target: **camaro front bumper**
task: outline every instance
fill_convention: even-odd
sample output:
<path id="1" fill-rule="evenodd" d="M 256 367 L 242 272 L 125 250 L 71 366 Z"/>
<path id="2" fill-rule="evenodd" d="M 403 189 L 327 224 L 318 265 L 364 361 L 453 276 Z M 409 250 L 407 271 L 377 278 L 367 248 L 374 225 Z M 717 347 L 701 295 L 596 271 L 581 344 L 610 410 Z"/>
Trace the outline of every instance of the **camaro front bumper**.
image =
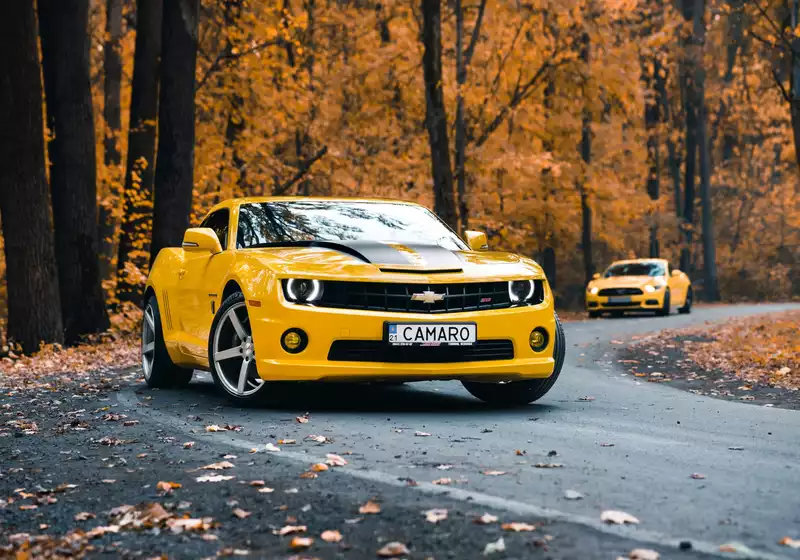
<path id="1" fill-rule="evenodd" d="M 556 324 L 551 298 L 547 297 L 540 305 L 455 313 L 398 313 L 315 307 L 282 302 L 278 305 L 254 305 L 252 300 L 248 301 L 248 309 L 255 346 L 256 360 L 259 376 L 265 380 L 280 381 L 326 380 L 331 381 L 463 379 L 499 381 L 550 377 L 554 368 L 553 350 L 556 334 Z M 391 347 L 385 340 L 385 326 L 387 322 L 459 323 L 472 322 L 476 323 L 478 343 L 474 347 Z M 293 354 L 282 348 L 281 338 L 288 329 L 303 329 L 309 341 L 303 351 Z M 537 327 L 546 329 L 548 344 L 540 353 L 532 350 L 529 343 L 530 332 Z M 349 350 L 344 353 L 333 351 L 334 343 Z M 424 361 L 429 354 L 432 361 Z"/>
<path id="2" fill-rule="evenodd" d="M 586 294 L 586 310 L 592 312 L 631 311 L 635 310 L 652 311 L 656 311 L 662 308 L 666 290 L 662 289 L 654 292 L 628 296 L 607 296 L 593 295 L 588 292 Z"/>

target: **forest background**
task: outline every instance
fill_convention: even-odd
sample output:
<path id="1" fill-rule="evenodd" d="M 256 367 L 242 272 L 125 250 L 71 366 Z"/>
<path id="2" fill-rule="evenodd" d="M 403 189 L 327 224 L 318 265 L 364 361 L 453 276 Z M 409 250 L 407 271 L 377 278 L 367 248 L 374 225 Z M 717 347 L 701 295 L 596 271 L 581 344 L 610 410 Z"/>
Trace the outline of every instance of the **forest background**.
<path id="1" fill-rule="evenodd" d="M 446 0 L 279 0 L 28 0 L 6 3 L 0 23 L 0 207 L 3 229 L 2 306 L 8 309 L 8 337 L 32 351 L 40 341 L 72 343 L 109 327 L 109 314 L 138 305 L 151 259 L 161 247 L 179 244 L 185 227 L 198 223 L 212 204 L 235 195 L 296 195 L 389 197 L 415 201 L 431 207 L 457 231 L 485 229 L 493 248 L 530 255 L 544 266 L 562 307 L 580 307 L 586 280 L 617 257 L 662 256 L 691 275 L 697 296 L 710 301 L 800 298 L 800 149 L 800 33 L 798 0 Z"/>

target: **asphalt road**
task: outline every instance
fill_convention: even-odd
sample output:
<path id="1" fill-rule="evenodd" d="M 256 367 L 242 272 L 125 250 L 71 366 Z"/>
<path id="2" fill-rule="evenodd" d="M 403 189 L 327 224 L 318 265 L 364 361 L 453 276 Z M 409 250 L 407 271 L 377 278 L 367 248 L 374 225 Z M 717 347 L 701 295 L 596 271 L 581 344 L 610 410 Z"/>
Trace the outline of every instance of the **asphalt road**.
<path id="1" fill-rule="evenodd" d="M 800 535 L 800 412 L 711 399 L 672 389 L 667 385 L 644 383 L 624 373 L 613 351 L 620 342 L 651 331 L 799 307 L 790 305 L 697 307 L 690 316 L 623 318 L 569 323 L 565 326 L 568 348 L 565 367 L 553 390 L 540 401 L 520 410 L 493 409 L 473 398 L 456 382 L 433 382 L 394 387 L 313 386 L 296 389 L 278 407 L 237 409 L 216 394 L 208 376 L 200 373 L 188 389 L 172 392 L 127 389 L 118 396 L 121 406 L 134 410 L 148 396 L 147 417 L 168 429 L 182 431 L 207 443 L 251 449 L 285 437 L 297 440 L 297 445 L 282 445 L 277 457 L 306 464 L 329 450 L 304 445 L 303 438 L 314 433 L 332 438 L 337 452 L 352 451 L 346 475 L 398 486 L 413 478 L 420 493 L 446 492 L 454 499 L 615 533 L 656 545 L 674 545 L 684 539 L 691 540 L 699 551 L 716 552 L 722 543 L 742 543 L 757 556 L 788 556 L 793 552 L 776 544 L 783 535 Z M 623 510 L 641 519 L 637 527 L 604 526 L 600 521 L 601 510 Z M 202 434 L 203 423 L 242 425 L 241 433 Z M 444 476 L 456 481 L 449 487 L 429 484 Z M 584 499 L 566 500 L 565 490 L 579 491 Z M 296 423 L 295 416 L 309 411 L 309 423 Z M 535 463 L 559 463 L 560 468 L 536 468 Z M 482 474 L 487 470 L 506 473 L 494 476 Z M 704 479 L 691 479 L 693 472 L 705 475 Z"/>

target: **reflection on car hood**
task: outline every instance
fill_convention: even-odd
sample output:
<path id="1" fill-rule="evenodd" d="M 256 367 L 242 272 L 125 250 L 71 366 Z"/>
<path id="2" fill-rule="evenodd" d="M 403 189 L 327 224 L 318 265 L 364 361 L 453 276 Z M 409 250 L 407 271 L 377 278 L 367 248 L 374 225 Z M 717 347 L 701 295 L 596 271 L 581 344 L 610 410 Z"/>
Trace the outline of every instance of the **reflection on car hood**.
<path id="1" fill-rule="evenodd" d="M 664 277 L 640 276 L 619 276 L 615 277 L 603 278 L 596 279 L 591 282 L 591 286 L 601 289 L 615 287 L 639 287 L 659 281 L 663 281 Z"/>
<path id="2" fill-rule="evenodd" d="M 370 280 L 393 281 L 395 276 L 400 276 L 405 281 L 432 282 L 449 282 L 463 280 L 483 280 L 519 277 L 543 277 L 541 268 L 532 261 L 510 253 L 484 251 L 480 252 L 464 251 L 455 251 L 434 245 L 367 242 L 348 242 L 340 247 L 335 244 L 307 247 L 274 247 L 246 250 L 280 275 L 351 280 Z"/>

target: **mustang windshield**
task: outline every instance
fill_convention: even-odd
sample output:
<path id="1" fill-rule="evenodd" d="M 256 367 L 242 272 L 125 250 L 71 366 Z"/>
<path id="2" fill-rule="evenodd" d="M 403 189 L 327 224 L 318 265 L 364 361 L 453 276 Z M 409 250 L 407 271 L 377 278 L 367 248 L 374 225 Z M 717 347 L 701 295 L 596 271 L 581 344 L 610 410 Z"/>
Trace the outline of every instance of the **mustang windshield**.
<path id="1" fill-rule="evenodd" d="M 432 213 L 423 207 L 387 202 L 297 201 L 252 203 L 240 205 L 237 241 L 237 248 L 277 246 L 289 243 L 308 241 L 372 241 L 404 243 L 424 243 L 437 244 L 450 250 L 466 250 L 466 246 L 451 230 Z"/>
<path id="2" fill-rule="evenodd" d="M 664 276 L 665 272 L 663 264 L 657 263 L 626 263 L 624 264 L 613 265 L 607 269 L 603 276 L 607 278 L 609 277 L 628 276 Z"/>

